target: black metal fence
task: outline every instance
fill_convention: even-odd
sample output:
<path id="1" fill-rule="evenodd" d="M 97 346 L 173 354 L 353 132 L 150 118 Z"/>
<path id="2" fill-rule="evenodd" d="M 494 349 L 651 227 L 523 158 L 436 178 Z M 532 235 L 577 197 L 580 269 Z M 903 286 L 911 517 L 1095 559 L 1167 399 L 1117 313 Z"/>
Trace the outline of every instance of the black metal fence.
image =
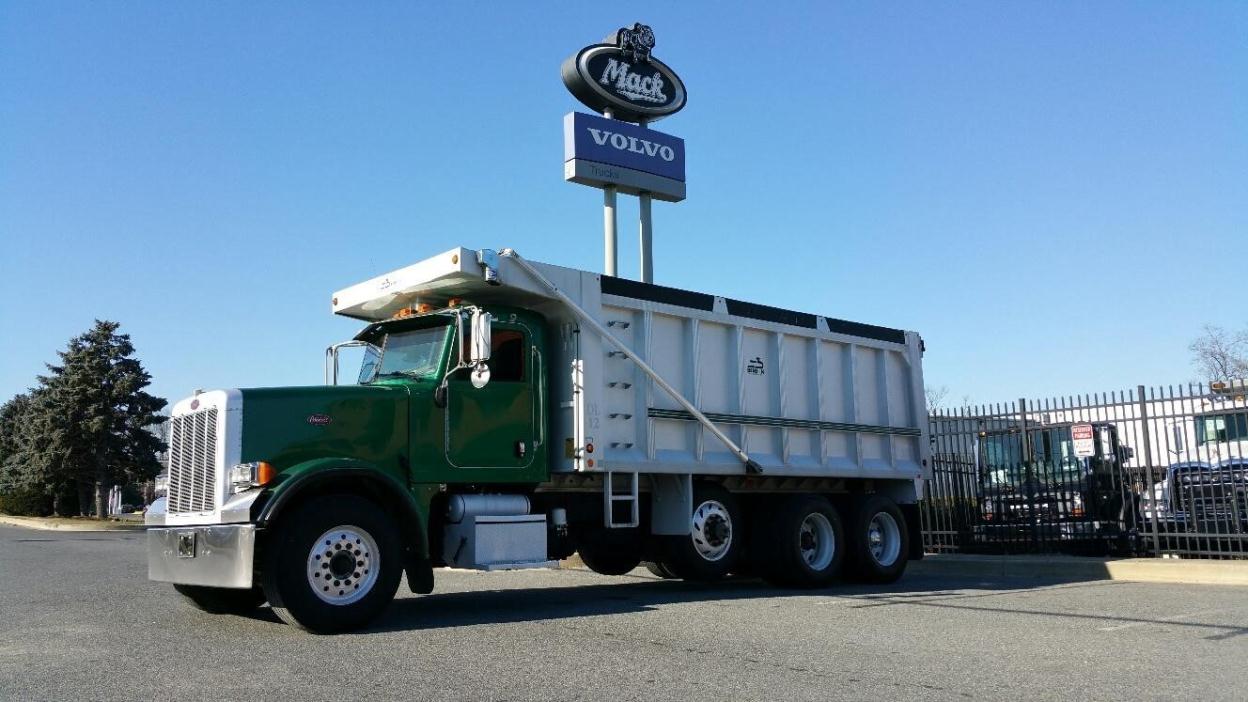
<path id="1" fill-rule="evenodd" d="M 1248 558 L 1248 386 L 1238 381 L 1224 384 L 1139 388 L 1129 391 L 935 411 L 930 414 L 933 472 L 921 509 L 925 546 L 929 552 L 1052 552 L 1226 558 Z"/>

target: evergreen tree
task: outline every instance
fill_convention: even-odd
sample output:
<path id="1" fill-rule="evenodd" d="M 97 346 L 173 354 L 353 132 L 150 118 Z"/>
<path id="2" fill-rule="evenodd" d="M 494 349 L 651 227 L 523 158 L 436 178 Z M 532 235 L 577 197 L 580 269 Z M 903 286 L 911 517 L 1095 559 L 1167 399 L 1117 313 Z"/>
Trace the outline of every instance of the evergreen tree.
<path id="1" fill-rule="evenodd" d="M 35 435 L 30 473 L 42 474 L 40 482 L 48 495 L 56 495 L 73 486 L 78 489 L 80 510 L 85 513 L 89 502 L 93 502 L 96 516 L 106 515 L 106 496 L 112 484 L 152 478 L 161 470 L 156 455 L 163 450 L 163 443 L 147 429 L 163 420 L 157 413 L 167 402 L 144 391 L 151 379 L 136 357 L 128 335 L 118 333 L 119 323 L 97 320 L 91 330 L 71 340 L 67 349 L 59 353 L 60 365 L 48 364 L 49 375 L 39 377 L 42 387 L 33 411 Z"/>
<path id="2" fill-rule="evenodd" d="M 20 433 L 24 423 L 24 417 L 28 411 L 31 403 L 31 395 L 23 393 L 12 398 L 0 406 L 0 466 L 7 467 L 18 451 L 21 438 Z"/>
<path id="3" fill-rule="evenodd" d="M 31 394 L 19 394 L 0 406 L 0 510 L 21 514 L 38 512 L 42 502 L 43 492 L 32 478 L 29 462 L 29 449 L 32 433 L 30 425 L 32 400 Z"/>

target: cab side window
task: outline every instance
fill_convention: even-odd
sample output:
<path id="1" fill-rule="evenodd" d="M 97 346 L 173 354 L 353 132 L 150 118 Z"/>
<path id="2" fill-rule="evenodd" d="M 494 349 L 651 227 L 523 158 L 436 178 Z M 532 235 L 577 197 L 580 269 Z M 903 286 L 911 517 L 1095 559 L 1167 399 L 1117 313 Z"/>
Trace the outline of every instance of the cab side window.
<path id="1" fill-rule="evenodd" d="M 491 374 L 491 382 L 522 382 L 525 378 L 525 337 L 522 331 L 500 329 L 496 328 L 493 332 L 491 342 L 491 355 L 489 363 Z"/>

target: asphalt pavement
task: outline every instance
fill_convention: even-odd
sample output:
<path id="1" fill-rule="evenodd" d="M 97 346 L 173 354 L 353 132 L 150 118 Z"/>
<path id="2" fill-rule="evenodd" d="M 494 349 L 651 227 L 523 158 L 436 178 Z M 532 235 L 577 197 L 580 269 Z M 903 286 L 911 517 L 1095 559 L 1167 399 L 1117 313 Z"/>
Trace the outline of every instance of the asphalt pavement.
<path id="1" fill-rule="evenodd" d="M 485 573 L 439 570 L 434 595 L 412 596 L 404 586 L 387 616 L 367 632 L 325 637 L 306 634 L 280 623 L 266 608 L 251 616 L 212 616 L 190 608 L 169 586 L 147 581 L 143 533 L 64 533 L 0 527 L 0 700 L 376 700 L 392 699 L 569 700 L 756 699 L 760 700 L 1033 699 L 1244 699 L 1248 694 L 1248 588 L 1102 581 L 1072 582 L 911 575 L 892 586 L 840 586 L 820 592 L 785 592 L 748 579 L 709 587 L 656 579 L 644 571 L 613 578 L 578 570 Z"/>

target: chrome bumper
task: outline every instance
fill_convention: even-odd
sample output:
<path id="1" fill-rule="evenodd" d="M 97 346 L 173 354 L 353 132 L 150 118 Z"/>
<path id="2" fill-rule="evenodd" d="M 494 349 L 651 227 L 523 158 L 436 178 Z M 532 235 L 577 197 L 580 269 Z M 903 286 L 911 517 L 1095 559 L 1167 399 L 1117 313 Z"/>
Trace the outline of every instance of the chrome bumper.
<path id="1" fill-rule="evenodd" d="M 147 532 L 149 580 L 181 584 L 231 588 L 249 588 L 253 586 L 253 563 L 256 528 L 253 524 L 194 526 L 171 528 L 149 528 Z"/>

